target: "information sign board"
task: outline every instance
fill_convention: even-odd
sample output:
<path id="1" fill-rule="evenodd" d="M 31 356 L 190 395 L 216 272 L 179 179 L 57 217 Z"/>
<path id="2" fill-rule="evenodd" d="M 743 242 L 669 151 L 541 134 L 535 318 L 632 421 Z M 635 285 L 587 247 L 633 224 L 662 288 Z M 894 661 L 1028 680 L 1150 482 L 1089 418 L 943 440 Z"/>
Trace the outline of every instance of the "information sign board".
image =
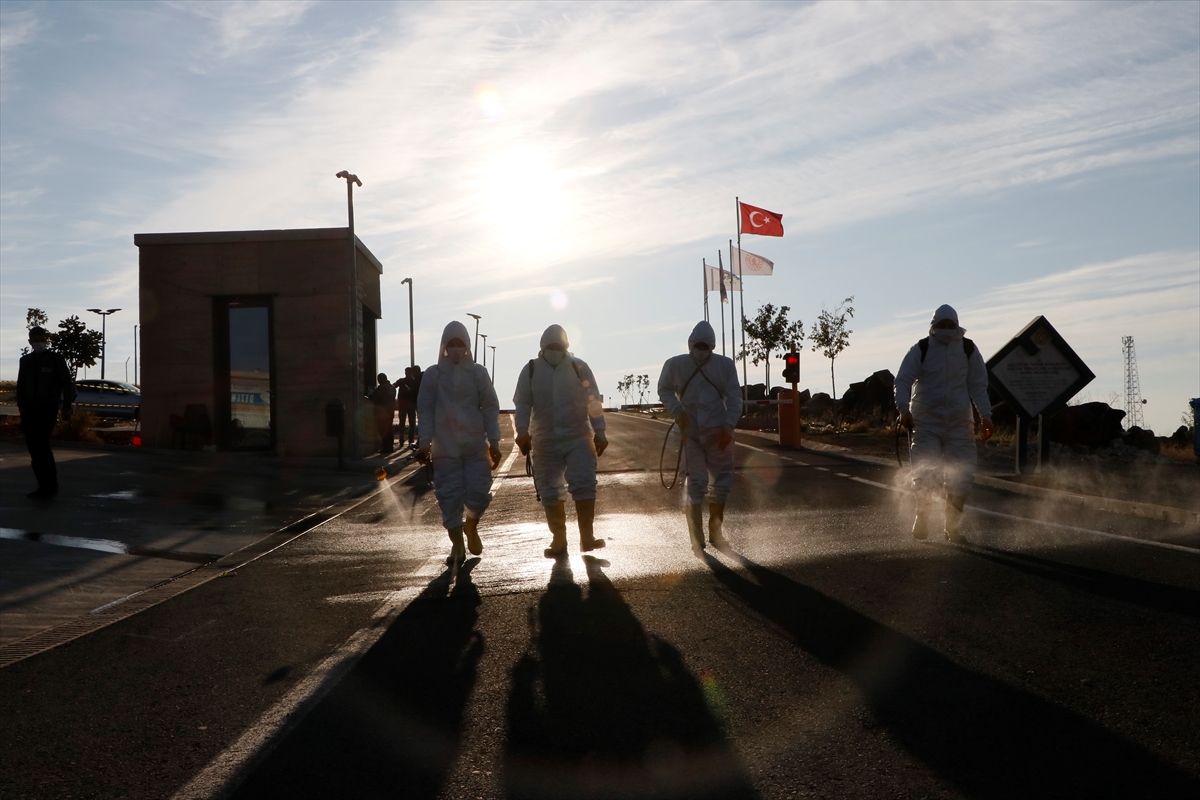
<path id="1" fill-rule="evenodd" d="M 1052 414 L 1060 409 L 1085 386 L 1094 379 L 1094 375 L 1047 320 L 1041 315 L 1032 321 L 1008 343 L 987 361 L 990 383 L 1018 415 L 1026 419 Z"/>

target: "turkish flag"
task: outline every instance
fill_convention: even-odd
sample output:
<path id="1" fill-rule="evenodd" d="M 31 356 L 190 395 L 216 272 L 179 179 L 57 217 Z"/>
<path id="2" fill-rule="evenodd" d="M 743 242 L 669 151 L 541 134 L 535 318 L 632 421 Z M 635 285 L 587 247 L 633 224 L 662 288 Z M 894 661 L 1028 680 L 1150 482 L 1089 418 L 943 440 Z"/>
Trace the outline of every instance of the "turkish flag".
<path id="1" fill-rule="evenodd" d="M 783 237 L 782 215 L 746 204 L 739 201 L 741 220 L 741 233 Z"/>

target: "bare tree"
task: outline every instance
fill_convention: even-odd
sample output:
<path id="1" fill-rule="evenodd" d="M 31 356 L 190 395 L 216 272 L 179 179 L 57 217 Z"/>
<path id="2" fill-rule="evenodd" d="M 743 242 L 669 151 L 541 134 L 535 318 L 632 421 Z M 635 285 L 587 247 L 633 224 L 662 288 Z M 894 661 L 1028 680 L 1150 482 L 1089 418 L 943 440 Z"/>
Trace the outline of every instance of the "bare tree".
<path id="1" fill-rule="evenodd" d="M 639 405 L 643 405 L 646 392 L 649 390 L 650 382 L 648 374 L 642 374 L 637 376 L 635 385 L 638 392 L 638 401 Z"/>
<path id="2" fill-rule="evenodd" d="M 847 298 L 834 310 L 830 311 L 824 307 L 810 334 L 813 352 L 819 351 L 830 360 L 831 373 L 832 397 L 837 399 L 834 366 L 835 359 L 849 344 L 849 336 L 853 331 L 846 328 L 847 320 L 853 317 L 854 310 L 849 304 L 855 299 L 851 296 Z"/>
<path id="3" fill-rule="evenodd" d="M 759 308 L 754 320 L 744 322 L 744 330 L 749 342 L 744 351 L 738 354 L 739 359 L 748 356 L 754 365 L 766 364 L 766 390 L 770 392 L 770 360 L 772 352 L 778 354 L 785 348 L 794 344 L 798 346 L 805 339 L 802 321 L 789 322 L 787 317 L 790 307 L 783 306 L 776 310 L 773 304 L 768 303 Z"/>

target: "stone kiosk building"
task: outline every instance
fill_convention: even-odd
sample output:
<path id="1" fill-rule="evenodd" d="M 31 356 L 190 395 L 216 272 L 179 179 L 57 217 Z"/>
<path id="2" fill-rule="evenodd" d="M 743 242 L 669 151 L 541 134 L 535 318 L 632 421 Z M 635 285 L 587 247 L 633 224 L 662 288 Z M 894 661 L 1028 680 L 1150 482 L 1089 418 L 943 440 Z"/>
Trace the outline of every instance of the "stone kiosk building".
<path id="1" fill-rule="evenodd" d="M 381 317 L 379 260 L 355 237 L 356 266 L 352 267 L 348 227 L 281 230 L 138 234 L 133 239 L 139 249 L 143 444 L 150 447 L 197 446 L 197 439 L 223 450 L 269 450 L 292 456 L 328 456 L 337 454 L 337 439 L 326 436 L 325 405 L 335 397 L 345 405 L 346 455 L 364 455 L 376 448 L 365 395 L 376 385 L 376 320 Z M 357 274 L 357 294 L 352 321 L 350 290 L 352 268 Z"/>

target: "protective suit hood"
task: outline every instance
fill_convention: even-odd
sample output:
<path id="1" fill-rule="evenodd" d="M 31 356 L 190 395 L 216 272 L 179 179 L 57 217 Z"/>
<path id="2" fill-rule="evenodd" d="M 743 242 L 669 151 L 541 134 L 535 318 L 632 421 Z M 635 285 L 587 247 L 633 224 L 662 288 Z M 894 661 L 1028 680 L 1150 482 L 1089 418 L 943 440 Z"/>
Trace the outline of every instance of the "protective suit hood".
<path id="1" fill-rule="evenodd" d="M 931 320 L 930 327 L 931 335 L 934 329 L 933 326 L 937 323 L 943 320 L 953 320 L 957 326 L 959 323 L 959 318 L 956 310 L 948 304 L 943 304 L 935 311 Z M 960 334 L 965 333 L 966 330 L 960 326 L 958 330 Z"/>
<path id="2" fill-rule="evenodd" d="M 552 344 L 557 344 L 562 346 L 564 350 L 569 349 L 569 341 L 565 330 L 559 324 L 551 324 L 543 333 L 540 340 L 539 348 L 543 349 Z"/>
<path id="3" fill-rule="evenodd" d="M 443 332 L 438 354 L 438 365 L 452 369 L 454 365 L 446 354 L 446 349 L 448 342 L 454 339 L 460 339 L 466 347 L 465 361 L 473 361 L 473 356 L 471 350 L 471 338 L 465 325 L 458 321 L 452 321 L 446 325 Z"/>
<path id="4" fill-rule="evenodd" d="M 715 349 L 716 341 L 714 329 L 708 321 L 700 321 L 693 329 L 688 340 L 689 351 L 696 342 L 703 342 L 707 344 L 711 350 Z"/>

